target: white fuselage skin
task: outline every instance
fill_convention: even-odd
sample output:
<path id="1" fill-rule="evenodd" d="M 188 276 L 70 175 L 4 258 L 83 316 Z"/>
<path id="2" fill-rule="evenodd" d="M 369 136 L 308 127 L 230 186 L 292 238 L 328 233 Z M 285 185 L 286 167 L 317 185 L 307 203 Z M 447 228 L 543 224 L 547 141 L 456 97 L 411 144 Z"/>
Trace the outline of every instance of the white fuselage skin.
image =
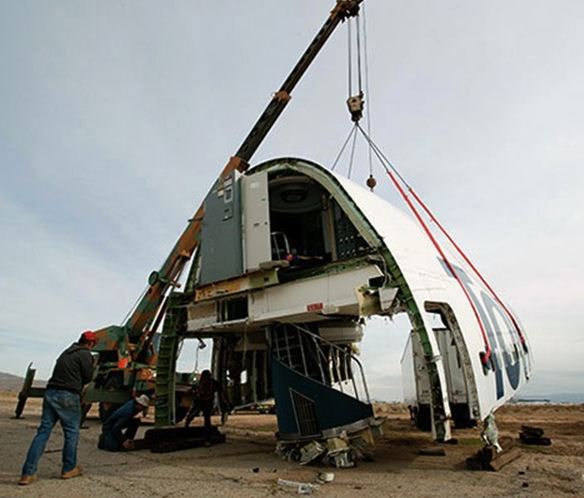
<path id="1" fill-rule="evenodd" d="M 505 308 L 468 272 L 453 264 L 455 260 L 447 250 L 442 251 L 454 268 L 458 278 L 453 276 L 441 256 L 417 222 L 383 199 L 348 179 L 301 160 L 293 160 L 304 164 L 303 169 L 338 201 L 343 197 L 345 212 L 350 209 L 355 226 L 365 240 L 381 240 L 397 265 L 410 290 L 423 321 L 432 350 L 431 361 L 436 363 L 447 417 L 450 413 L 447 380 L 438 343 L 432 329 L 432 310 L 442 307 L 448 310 L 453 321 L 450 325 L 465 367 L 465 379 L 473 418 L 482 419 L 510 399 L 530 377 L 531 355 L 524 349 L 515 326 L 518 320 L 509 316 Z M 326 320 L 328 315 L 361 316 L 364 310 L 356 289 L 382 273 L 378 265 L 372 263 L 340 272 L 252 289 L 241 284 L 240 295 L 247 295 L 249 313 L 246 318 L 227 323 L 217 323 L 213 299 L 200 302 L 189 309 L 189 331 L 247 331 L 258 330 L 271 322 L 305 322 Z M 268 181 L 267 172 L 254 173 L 255 168 L 244 176 L 244 200 L 242 204 L 243 250 L 247 275 L 257 270 L 261 263 L 270 257 L 270 238 Z M 485 368 L 480 360 L 488 342 L 493 356 L 490 368 Z"/>

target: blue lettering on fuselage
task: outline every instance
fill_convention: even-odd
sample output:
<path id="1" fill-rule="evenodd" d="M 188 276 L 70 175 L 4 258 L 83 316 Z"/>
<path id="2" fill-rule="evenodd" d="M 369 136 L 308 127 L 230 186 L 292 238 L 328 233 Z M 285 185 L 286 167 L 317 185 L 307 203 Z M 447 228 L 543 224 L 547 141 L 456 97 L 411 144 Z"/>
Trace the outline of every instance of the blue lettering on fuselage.
<path id="1" fill-rule="evenodd" d="M 451 265 L 469 295 L 478 313 L 485 330 L 492 352 L 492 362 L 495 379 L 497 400 L 504 396 L 504 386 L 501 366 L 503 366 L 510 386 L 514 389 L 518 388 L 520 373 L 520 358 L 524 357 L 524 370 L 527 378 L 527 367 L 525 359 L 526 354 L 519 346 L 519 334 L 512 322 L 499 304 L 494 301 L 489 295 L 482 291 L 479 298 L 472 289 L 473 282 L 464 270 L 455 265 Z M 513 351 L 508 351 L 499 322 L 496 318 L 497 314 L 501 318 L 510 337 Z M 453 277 L 451 271 L 443 260 L 438 259 L 449 276 Z"/>
<path id="2" fill-rule="evenodd" d="M 498 340 L 497 342 L 501 347 L 503 359 L 508 380 L 513 389 L 517 389 L 519 384 L 520 364 L 518 350 L 518 343 L 519 339 L 518 332 L 513 325 L 507 314 L 502 311 L 500 305 L 494 302 L 490 296 L 481 290 L 482 299 L 489 315 L 491 321 L 495 326 L 496 333 Z M 508 351 L 500 328 L 496 319 L 495 314 L 499 315 L 506 325 L 514 348 L 512 353 Z"/>

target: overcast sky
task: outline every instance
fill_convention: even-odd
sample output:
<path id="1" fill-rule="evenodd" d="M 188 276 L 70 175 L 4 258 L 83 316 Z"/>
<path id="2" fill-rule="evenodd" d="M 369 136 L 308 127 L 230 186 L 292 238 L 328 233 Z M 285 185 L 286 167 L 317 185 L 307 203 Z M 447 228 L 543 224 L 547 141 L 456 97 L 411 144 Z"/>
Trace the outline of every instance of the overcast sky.
<path id="1" fill-rule="evenodd" d="M 48 377 L 56 355 L 85 329 L 120 323 L 143 289 L 150 270 L 157 269 L 230 155 L 234 152 L 328 14 L 334 0 L 259 1 L 41 1 L 7 0 L 0 3 L 0 370 L 21 375 L 33 359 L 42 379 Z M 584 391 L 583 272 L 584 102 L 584 3 L 579 0 L 413 1 L 366 0 L 372 135 L 521 318 L 534 352 L 536 373 L 527 393 Z M 351 125 L 347 112 L 347 28 L 341 25 L 296 90 L 290 104 L 251 163 L 278 156 L 300 156 L 330 167 Z M 399 361 L 407 335 L 407 323 L 400 318 L 394 323 L 378 322 L 368 328 L 363 346 L 366 368 L 375 398 L 395 399 L 400 397 Z M 366 150 L 358 147 L 351 178 L 363 183 L 368 174 Z M 377 167 L 378 195 L 400 203 Z M 346 175 L 347 159 L 336 168 Z"/>

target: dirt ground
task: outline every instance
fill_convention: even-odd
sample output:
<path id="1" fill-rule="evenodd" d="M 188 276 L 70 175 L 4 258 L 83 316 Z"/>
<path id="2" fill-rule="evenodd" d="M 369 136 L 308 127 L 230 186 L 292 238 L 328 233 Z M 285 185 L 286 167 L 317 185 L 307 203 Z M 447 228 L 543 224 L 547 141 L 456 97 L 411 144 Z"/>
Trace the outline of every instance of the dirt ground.
<path id="1" fill-rule="evenodd" d="M 388 417 L 385 427 L 385 436 L 377 443 L 375 461 L 361 463 L 355 468 L 342 470 L 315 466 L 302 467 L 294 463 L 283 461 L 274 453 L 275 416 L 254 414 L 231 416 L 224 430 L 228 442 L 211 448 L 200 448 L 165 454 L 153 454 L 146 450 L 122 453 L 107 453 L 95 448 L 101 424 L 95 417 L 87 421 L 88 428 L 81 431 L 78 458 L 84 469 L 84 476 L 67 481 L 59 480 L 62 437 L 60 428 L 56 428 L 40 463 L 37 482 L 24 488 L 16 485 L 25 454 L 39 421 L 40 400 L 29 400 L 23 420 L 11 420 L 17 396 L 13 393 L 2 393 L 0 397 L 0 497 L 125 497 L 249 497 L 296 495 L 295 491 L 281 488 L 276 484 L 279 478 L 314 483 L 319 470 L 334 472 L 334 481 L 320 486 L 313 495 L 342 497 L 367 496 L 431 497 L 534 496 L 548 497 L 569 496 L 584 496 L 584 405 L 561 406 L 557 405 L 511 405 L 497 412 L 497 421 L 502 435 L 516 436 L 521 424 L 527 423 L 545 428 L 545 435 L 553 438 L 551 447 L 521 447 L 522 456 L 497 472 L 464 471 L 464 460 L 481 447 L 477 429 L 457 430 L 458 445 L 444 445 L 446 456 L 419 456 L 418 449 L 433 446 L 429 435 L 418 431 L 410 425 L 406 411 L 402 405 L 379 405 L 380 414 Z"/>

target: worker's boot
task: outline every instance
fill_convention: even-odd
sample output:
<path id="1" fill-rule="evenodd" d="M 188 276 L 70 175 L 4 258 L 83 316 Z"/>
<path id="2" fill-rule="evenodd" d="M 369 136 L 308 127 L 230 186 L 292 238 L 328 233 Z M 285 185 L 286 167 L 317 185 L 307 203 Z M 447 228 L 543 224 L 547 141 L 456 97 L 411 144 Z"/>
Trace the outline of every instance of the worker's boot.
<path id="1" fill-rule="evenodd" d="M 135 443 L 133 440 L 129 439 L 128 439 L 124 441 L 123 440 L 122 447 L 127 451 L 131 451 L 136 449 Z"/>
<path id="2" fill-rule="evenodd" d="M 32 483 L 37 479 L 36 475 L 32 475 L 30 476 L 26 475 L 22 475 L 19 481 L 18 480 L 18 485 L 28 485 Z"/>
<path id="3" fill-rule="evenodd" d="M 61 478 L 64 479 L 68 479 L 80 476 L 82 475 L 82 468 L 79 466 L 75 467 L 69 471 L 62 473 Z"/>

